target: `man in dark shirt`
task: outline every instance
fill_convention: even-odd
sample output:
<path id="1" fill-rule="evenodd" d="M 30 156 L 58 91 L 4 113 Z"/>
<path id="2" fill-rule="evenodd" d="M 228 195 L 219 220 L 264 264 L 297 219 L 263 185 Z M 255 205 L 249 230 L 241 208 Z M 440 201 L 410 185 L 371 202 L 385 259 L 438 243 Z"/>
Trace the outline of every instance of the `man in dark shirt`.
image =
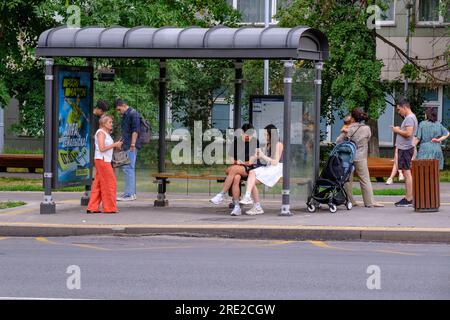
<path id="1" fill-rule="evenodd" d="M 102 115 L 103 115 L 107 112 L 108 108 L 108 105 L 106 101 L 101 99 L 99 100 L 98 100 L 93 110 L 94 118 L 93 116 L 93 121 L 92 134 L 95 135 L 95 134 L 99 128 L 99 121 Z"/>
<path id="2" fill-rule="evenodd" d="M 131 201 L 136 200 L 136 189 L 135 166 L 138 150 L 142 147 L 138 136 L 140 129 L 140 117 L 138 112 L 132 108 L 128 106 L 126 102 L 120 99 L 115 102 L 116 110 L 122 115 L 121 128 L 121 138 L 123 142 L 122 149 L 127 152 L 127 154 L 130 160 L 130 164 L 122 166 L 125 177 L 125 189 L 123 195 L 117 198 L 118 201 Z"/>
<path id="3" fill-rule="evenodd" d="M 230 215 L 236 216 L 241 215 L 241 210 L 239 202 L 240 198 L 240 182 L 242 177 L 247 177 L 249 171 L 255 168 L 256 160 L 256 150 L 259 146 L 258 140 L 254 137 L 255 131 L 254 126 L 248 123 L 243 125 L 240 131 L 240 137 L 235 137 L 232 146 L 231 146 L 228 154 L 233 165 L 226 170 L 227 176 L 222 191 L 210 200 L 213 204 L 219 204 L 223 202 L 225 194 L 232 187 L 232 192 L 234 208 Z"/>

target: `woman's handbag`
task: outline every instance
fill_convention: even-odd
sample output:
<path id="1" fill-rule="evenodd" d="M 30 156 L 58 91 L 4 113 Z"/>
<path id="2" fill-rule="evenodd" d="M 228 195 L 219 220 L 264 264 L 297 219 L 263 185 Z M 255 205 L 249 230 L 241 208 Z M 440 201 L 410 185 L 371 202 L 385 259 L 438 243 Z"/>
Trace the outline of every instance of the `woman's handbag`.
<path id="1" fill-rule="evenodd" d="M 122 150 L 118 150 L 114 149 L 113 154 L 112 161 L 112 165 L 114 168 L 119 167 L 126 165 L 130 163 L 130 160 L 127 153 L 126 152 Z"/>

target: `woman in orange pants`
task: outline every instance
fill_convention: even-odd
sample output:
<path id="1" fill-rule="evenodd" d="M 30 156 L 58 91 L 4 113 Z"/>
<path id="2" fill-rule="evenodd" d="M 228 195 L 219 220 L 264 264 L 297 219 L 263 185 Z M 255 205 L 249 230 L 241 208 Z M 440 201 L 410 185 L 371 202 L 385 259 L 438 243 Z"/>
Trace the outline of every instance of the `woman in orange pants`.
<path id="1" fill-rule="evenodd" d="M 122 141 L 114 142 L 110 135 L 113 128 L 113 121 L 111 116 L 105 115 L 101 117 L 99 122 L 100 128 L 95 134 L 95 154 L 94 158 L 96 171 L 96 174 L 89 202 L 87 209 L 87 213 L 100 213 L 100 202 L 102 205 L 104 213 L 117 213 L 118 211 L 116 205 L 116 180 L 113 169 L 111 165 L 112 155 L 114 148 L 121 148 L 122 144 Z"/>

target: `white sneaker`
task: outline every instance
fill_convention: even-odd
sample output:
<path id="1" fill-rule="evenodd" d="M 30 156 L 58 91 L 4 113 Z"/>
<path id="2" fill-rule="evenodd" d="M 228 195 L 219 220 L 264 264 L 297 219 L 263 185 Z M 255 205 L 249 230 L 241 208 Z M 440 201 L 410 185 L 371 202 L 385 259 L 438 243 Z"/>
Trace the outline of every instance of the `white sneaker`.
<path id="1" fill-rule="evenodd" d="M 211 199 L 209 201 L 214 204 L 216 205 L 221 204 L 224 200 L 224 195 L 221 193 L 218 194 Z"/>
<path id="2" fill-rule="evenodd" d="M 388 178 L 385 184 L 388 185 L 394 184 L 393 183 L 393 179 L 392 178 Z"/>
<path id="3" fill-rule="evenodd" d="M 405 179 L 403 174 L 401 173 L 399 173 L 399 181 L 403 182 Z"/>
<path id="4" fill-rule="evenodd" d="M 256 207 L 256 205 L 254 205 L 250 210 L 246 211 L 246 214 L 249 215 L 259 215 L 264 213 L 263 209 L 260 207 Z"/>
<path id="5" fill-rule="evenodd" d="M 115 200 L 125 202 L 129 201 L 133 201 L 136 200 L 136 196 L 134 195 L 130 195 L 132 196 L 125 196 L 117 197 L 117 199 Z"/>
<path id="6" fill-rule="evenodd" d="M 253 204 L 253 201 L 250 196 L 246 195 L 244 195 L 244 196 L 240 201 L 240 203 L 245 205 L 249 205 Z"/>
<path id="7" fill-rule="evenodd" d="M 242 214 L 240 206 L 238 206 L 236 205 L 230 214 L 232 215 L 230 216 L 240 216 Z"/>
<path id="8" fill-rule="evenodd" d="M 133 199 L 133 200 L 137 200 L 137 196 L 138 195 L 134 194 L 131 196 Z"/>

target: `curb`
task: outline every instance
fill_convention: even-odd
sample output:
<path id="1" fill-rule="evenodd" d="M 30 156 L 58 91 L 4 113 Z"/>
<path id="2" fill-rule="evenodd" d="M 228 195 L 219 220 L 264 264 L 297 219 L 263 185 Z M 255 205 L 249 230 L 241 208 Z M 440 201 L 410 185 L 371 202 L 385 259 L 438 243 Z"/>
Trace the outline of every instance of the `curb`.
<path id="1" fill-rule="evenodd" d="M 450 228 L 413 228 L 351 227 L 319 227 L 301 226 L 297 227 L 279 226 L 267 226 L 217 225 L 213 226 L 207 225 L 141 225 L 102 225 L 98 226 L 92 225 L 68 225 L 34 224 L 11 224 L 0 225 L 0 236 L 11 237 L 53 237 L 99 235 L 139 236 L 150 235 L 169 235 L 203 237 L 218 237 L 244 239 L 289 240 L 302 241 L 306 240 L 327 241 L 365 241 L 398 242 L 441 243 L 450 244 Z"/>

